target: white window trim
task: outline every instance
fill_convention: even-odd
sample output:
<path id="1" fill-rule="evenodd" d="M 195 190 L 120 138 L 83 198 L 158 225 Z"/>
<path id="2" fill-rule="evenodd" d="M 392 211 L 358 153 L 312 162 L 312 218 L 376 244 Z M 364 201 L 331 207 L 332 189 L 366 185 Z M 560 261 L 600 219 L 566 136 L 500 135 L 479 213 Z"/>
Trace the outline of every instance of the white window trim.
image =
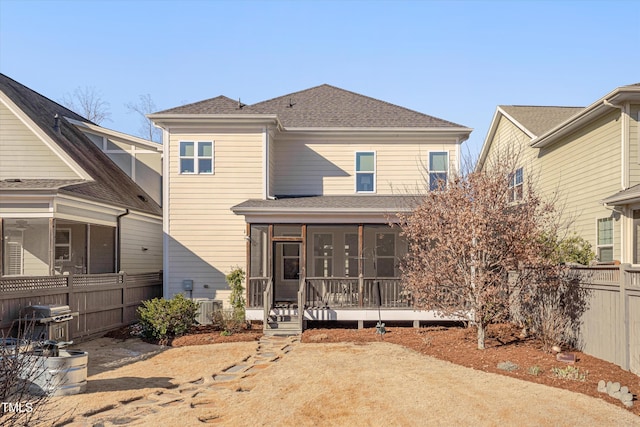
<path id="1" fill-rule="evenodd" d="M 611 248 L 612 252 L 612 260 L 614 260 L 615 236 L 615 222 L 613 218 L 609 217 L 602 217 L 596 219 L 596 234 L 595 238 L 596 244 L 596 256 L 599 262 L 600 261 L 599 257 L 601 248 Z M 599 222 L 602 220 L 607 220 L 611 221 L 612 229 L 612 238 L 610 244 L 599 244 Z"/>
<path id="2" fill-rule="evenodd" d="M 429 189 L 431 192 L 431 173 L 442 173 L 442 171 L 431 171 L 431 154 L 446 154 L 447 157 L 446 162 L 446 170 L 444 171 L 446 174 L 446 181 L 445 185 L 449 183 L 450 169 L 450 155 L 449 151 L 443 151 L 441 150 L 437 151 L 429 151 L 427 160 L 428 164 Z"/>
<path id="3" fill-rule="evenodd" d="M 197 141 L 183 140 L 179 141 L 178 148 L 178 167 L 180 175 L 215 175 L 215 142 L 212 140 Z M 194 143 L 194 152 L 193 156 L 184 156 L 180 155 L 182 143 Z M 199 172 L 199 159 L 207 159 L 211 158 L 211 172 Z M 202 143 L 211 143 L 211 156 L 198 156 L 199 149 L 199 145 Z M 183 172 L 181 166 L 181 161 L 184 159 L 192 159 L 194 164 L 194 172 Z"/>
<path id="4" fill-rule="evenodd" d="M 376 151 L 368 150 L 364 151 L 356 151 L 354 155 L 354 188 L 356 193 L 369 194 L 376 193 L 377 189 L 377 155 Z M 373 154 L 374 158 L 373 163 L 373 171 L 358 171 L 357 166 L 358 154 Z M 373 174 L 373 191 L 358 191 L 358 174 L 360 173 Z"/>
<path id="5" fill-rule="evenodd" d="M 521 201 L 524 197 L 524 167 L 520 167 L 516 168 L 509 178 L 509 201 L 514 202 Z M 516 183 L 516 179 L 518 171 L 521 171 L 522 179 L 521 183 Z M 518 187 L 520 187 L 520 192 L 519 197 L 517 191 Z"/>

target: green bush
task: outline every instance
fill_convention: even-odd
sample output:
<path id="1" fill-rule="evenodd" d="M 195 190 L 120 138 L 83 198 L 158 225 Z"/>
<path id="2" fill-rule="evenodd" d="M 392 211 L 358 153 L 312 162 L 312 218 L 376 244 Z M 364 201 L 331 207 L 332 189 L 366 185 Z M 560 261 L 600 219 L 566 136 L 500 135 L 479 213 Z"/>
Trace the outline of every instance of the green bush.
<path id="1" fill-rule="evenodd" d="M 172 299 L 156 298 L 147 301 L 143 301 L 142 306 L 137 309 L 142 330 L 142 334 L 145 338 L 163 341 L 178 336 L 184 335 L 195 323 L 196 316 L 198 309 L 198 303 L 186 298 L 181 294 L 177 294 Z"/>

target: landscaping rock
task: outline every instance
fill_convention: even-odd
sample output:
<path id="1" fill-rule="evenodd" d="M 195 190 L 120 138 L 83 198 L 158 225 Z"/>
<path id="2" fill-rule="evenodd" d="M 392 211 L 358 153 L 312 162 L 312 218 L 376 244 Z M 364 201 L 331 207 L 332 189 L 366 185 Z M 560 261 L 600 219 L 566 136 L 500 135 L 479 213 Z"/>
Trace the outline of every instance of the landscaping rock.
<path id="1" fill-rule="evenodd" d="M 633 394 L 629 392 L 627 392 L 622 394 L 621 395 L 620 399 L 623 403 L 625 402 L 629 402 L 633 401 Z"/>
<path id="2" fill-rule="evenodd" d="M 614 391 L 616 392 L 611 392 L 613 393 L 609 395 L 612 397 L 620 400 L 622 395 L 620 392 L 621 391 Z"/>
<path id="3" fill-rule="evenodd" d="M 633 407 L 633 401 L 623 401 L 625 402 L 621 402 L 623 403 L 625 407 L 629 408 Z"/>
<path id="4" fill-rule="evenodd" d="M 597 387 L 597 391 L 602 393 L 606 393 L 607 392 L 606 383 L 604 380 L 600 380 Z"/>
<path id="5" fill-rule="evenodd" d="M 620 392 L 623 394 L 628 393 L 629 391 L 628 387 L 627 386 L 623 386 L 620 388 Z"/>
<path id="6" fill-rule="evenodd" d="M 608 381 L 606 387 L 606 391 L 609 395 L 612 391 L 612 384 L 614 384 L 610 381 Z"/>

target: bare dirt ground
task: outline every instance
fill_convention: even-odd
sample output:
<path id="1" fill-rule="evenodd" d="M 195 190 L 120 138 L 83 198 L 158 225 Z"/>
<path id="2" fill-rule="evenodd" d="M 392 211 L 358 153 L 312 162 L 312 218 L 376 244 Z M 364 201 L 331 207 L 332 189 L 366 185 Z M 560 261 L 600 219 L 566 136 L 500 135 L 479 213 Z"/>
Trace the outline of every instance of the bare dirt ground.
<path id="1" fill-rule="evenodd" d="M 103 338 L 75 346 L 89 351 L 89 374 L 87 390 L 84 394 L 52 399 L 52 407 L 61 414 L 57 424 L 71 427 L 128 425 L 143 426 L 170 425 L 193 426 L 216 423 L 223 425 L 525 425 L 597 425 L 640 426 L 640 412 L 637 400 L 632 410 L 624 409 L 620 403 L 595 391 L 599 379 L 619 381 L 637 395 L 640 391 L 640 377 L 597 359 L 578 353 L 576 367 L 589 372 L 586 381 L 559 380 L 551 376 L 551 366 L 567 366 L 540 350 L 536 341 L 519 339 L 515 330 L 502 326 L 493 329 L 486 351 L 476 350 L 474 331 L 460 328 L 388 328 L 385 335 L 376 334 L 375 329 L 308 329 L 301 338 L 261 338 L 259 330 L 222 338 L 217 331 L 205 330 L 174 340 L 173 347 L 161 347 L 135 339 Z M 520 369 L 511 372 L 497 370 L 497 363 L 506 361 L 516 363 Z M 532 376 L 527 370 L 537 365 L 542 372 Z M 249 341 L 225 343 L 219 341 L 240 339 Z"/>

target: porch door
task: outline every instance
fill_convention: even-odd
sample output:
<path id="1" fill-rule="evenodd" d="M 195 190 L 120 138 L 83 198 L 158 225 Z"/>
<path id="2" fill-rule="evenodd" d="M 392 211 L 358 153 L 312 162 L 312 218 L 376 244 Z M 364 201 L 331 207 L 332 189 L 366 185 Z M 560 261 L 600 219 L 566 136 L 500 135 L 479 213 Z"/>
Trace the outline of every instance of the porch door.
<path id="1" fill-rule="evenodd" d="M 274 242 L 274 302 L 293 302 L 297 301 L 297 293 L 299 288 L 301 251 L 302 245 L 300 242 Z"/>

